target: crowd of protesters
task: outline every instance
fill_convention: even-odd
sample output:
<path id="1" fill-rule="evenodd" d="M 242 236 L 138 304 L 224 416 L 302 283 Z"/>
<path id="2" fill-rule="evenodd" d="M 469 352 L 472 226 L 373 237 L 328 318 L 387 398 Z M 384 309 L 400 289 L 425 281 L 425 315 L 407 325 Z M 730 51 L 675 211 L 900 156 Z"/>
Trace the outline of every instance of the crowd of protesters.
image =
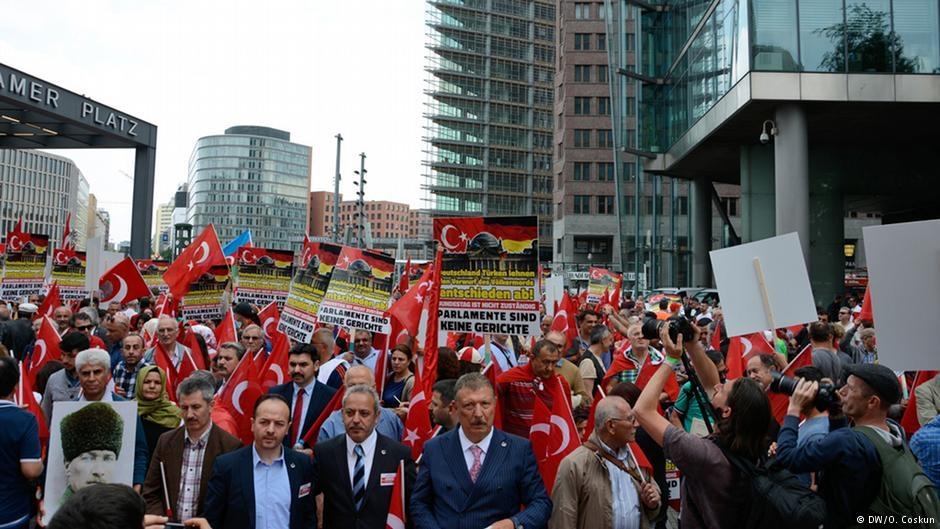
<path id="1" fill-rule="evenodd" d="M 857 297 L 840 297 L 807 325 L 765 333 L 766 352 L 732 358 L 720 307 L 690 299 L 645 300 L 642 296 L 596 307 L 580 301 L 574 327 L 545 316 L 539 337 L 451 335 L 437 353 L 435 384 L 426 398 L 434 434 L 417 459 L 408 444 L 407 413 L 419 393 L 424 351 L 416 339 L 399 340 L 382 355 L 380 337 L 365 331 L 320 327 L 309 343 L 290 343 L 287 382 L 273 387 L 253 403 L 248 437 L 220 398 L 241 362 L 270 355 L 273 344 L 259 321 L 259 308 L 243 303 L 232 306 L 237 339 L 217 344 L 214 332 L 220 321 L 184 321 L 158 312 L 152 299 L 98 306 L 94 300 L 52 308 L 51 319 L 60 338 L 58 360 L 44 362 L 32 388 L 40 414 L 27 412 L 17 391 L 22 370 L 41 351 L 36 347 L 41 295 L 0 307 L 0 529 L 21 529 L 38 525 L 44 509 L 42 484 L 47 457 L 40 448 L 40 420 L 49 426 L 56 401 L 116 402 L 136 400 L 138 413 L 131 487 L 107 484 L 105 475 L 70 484 L 69 497 L 52 519 L 49 527 L 163 527 L 170 518 L 198 528 L 385 528 L 393 509 L 396 475 L 404 477 L 403 526 L 419 528 L 651 528 L 678 524 L 683 528 L 747 527 L 762 508 L 775 508 L 781 527 L 804 527 L 754 487 L 753 471 L 790 486 L 786 493 L 819 511 L 805 515 L 828 529 L 872 524 L 872 516 L 894 516 L 901 527 L 937 526 L 940 477 L 940 376 L 936 372 L 894 373 L 887 352 L 879 357 L 874 323 L 864 317 Z M 579 446 L 565 457 L 546 483 L 530 435 L 538 406 L 556 410 L 559 398 L 571 412 Z M 88 405 L 85 418 L 61 426 L 63 437 L 108 439 L 109 413 Z M 207 367 L 171 384 L 156 357 L 166 355 L 175 367 L 190 354 Z M 680 506 L 671 508 L 666 472 L 667 459 L 681 474 Z M 67 456 L 116 448 L 83 440 Z M 780 373 L 793 377 L 792 396 L 780 392 Z M 798 369 L 787 370 L 801 354 L 808 354 Z M 687 321 L 687 333 L 675 333 Z"/>

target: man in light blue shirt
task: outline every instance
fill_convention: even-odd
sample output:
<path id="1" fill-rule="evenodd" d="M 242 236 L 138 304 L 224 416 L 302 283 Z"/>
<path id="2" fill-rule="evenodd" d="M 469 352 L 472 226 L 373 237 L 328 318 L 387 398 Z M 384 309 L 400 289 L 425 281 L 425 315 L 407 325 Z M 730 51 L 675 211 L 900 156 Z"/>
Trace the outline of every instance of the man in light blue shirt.
<path id="1" fill-rule="evenodd" d="M 910 447 L 921 466 L 925 474 L 940 491 L 940 414 L 925 425 L 920 428 L 913 436 L 910 443 Z"/>
<path id="2" fill-rule="evenodd" d="M 368 367 L 373 373 L 376 368 L 376 363 L 379 355 L 379 351 L 372 347 L 373 339 L 372 333 L 368 331 L 359 329 L 354 332 L 354 342 L 353 357 L 350 363 L 354 365 L 362 365 Z"/>
<path id="3" fill-rule="evenodd" d="M 403 424 L 396 414 L 391 409 L 380 407 L 378 422 L 375 429 L 380 434 L 395 440 L 401 440 L 403 432 Z M 318 433 L 317 442 L 321 442 L 332 438 L 336 436 L 345 434 L 345 429 L 342 419 L 341 410 L 336 410 L 329 415 L 322 425 Z M 347 372 L 344 381 L 345 387 L 349 388 L 358 385 L 364 385 L 375 389 L 375 382 L 372 372 L 364 366 L 358 365 L 352 365 Z"/>

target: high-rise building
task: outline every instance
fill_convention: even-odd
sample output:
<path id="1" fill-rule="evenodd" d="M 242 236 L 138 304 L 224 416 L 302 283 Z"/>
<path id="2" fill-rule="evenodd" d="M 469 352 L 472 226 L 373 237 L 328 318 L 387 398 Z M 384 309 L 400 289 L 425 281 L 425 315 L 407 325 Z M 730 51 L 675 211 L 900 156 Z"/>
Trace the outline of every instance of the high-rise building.
<path id="1" fill-rule="evenodd" d="M 428 47 L 427 138 L 425 187 L 428 210 L 431 216 L 503 215 L 538 215 L 540 259 L 546 262 L 552 258 L 551 212 L 552 190 L 553 90 L 555 63 L 555 4 L 549 0 L 429 0 L 427 4 Z"/>
<path id="2" fill-rule="evenodd" d="M 87 241 L 97 237 L 102 250 L 111 250 L 112 246 L 110 242 L 110 214 L 105 210 L 97 207 L 97 200 L 94 194 L 90 194 L 88 204 L 89 223 L 86 231 L 86 247 Z M 90 251 L 92 248 L 86 248 Z"/>
<path id="3" fill-rule="evenodd" d="M 387 201 L 365 201 L 363 212 L 369 224 L 370 233 L 373 239 L 409 238 L 413 211 L 407 204 Z M 312 191 L 310 195 L 310 235 L 316 237 L 332 237 L 334 222 L 333 214 L 334 204 L 334 193 L 326 191 Z M 340 201 L 340 236 L 344 235 L 347 226 L 352 228 L 352 235 L 355 236 L 358 228 L 358 201 Z"/>
<path id="4" fill-rule="evenodd" d="M 816 302 L 824 306 L 849 286 L 847 278 L 861 263 L 860 224 L 940 218 L 940 186 L 936 186 L 936 136 L 924 133 L 923 124 L 936 122 L 940 115 L 940 6 L 933 0 L 729 0 L 677 3 L 612 0 L 608 2 L 612 106 L 617 156 L 640 154 L 636 182 L 637 196 L 653 204 L 651 215 L 636 214 L 634 230 L 623 230 L 625 269 L 648 273 L 650 286 L 708 285 L 711 281 L 709 252 L 712 248 L 794 232 L 799 234 Z M 690 198 L 685 209 L 661 207 L 661 203 L 683 193 L 666 192 L 684 185 Z M 638 134 L 628 137 L 616 134 L 635 118 Z M 675 252 L 665 238 L 684 237 L 691 241 Z M 738 187 L 740 199 L 722 194 L 722 187 Z M 626 103 L 631 90 L 637 99 L 633 117 Z M 742 220 L 736 227 L 728 212 L 738 211 Z M 644 59 L 631 67 L 633 53 Z"/>
<path id="5" fill-rule="evenodd" d="M 70 226 L 75 247 L 80 250 L 86 250 L 86 239 L 88 220 L 88 207 L 90 192 L 90 187 L 88 182 L 81 173 L 79 175 L 76 196 L 76 203 L 71 220 Z"/>
<path id="6" fill-rule="evenodd" d="M 156 216 L 154 226 L 154 232 L 152 240 L 152 252 L 155 254 L 160 254 L 171 247 L 172 217 L 174 206 L 173 200 L 166 203 L 157 205 L 156 210 Z"/>
<path id="7" fill-rule="evenodd" d="M 188 219 L 196 235 L 209 224 L 214 224 L 223 245 L 247 229 L 251 229 L 254 245 L 261 247 L 299 251 L 304 235 L 307 231 L 311 169 L 311 147 L 290 142 L 290 133 L 272 128 L 255 126 L 237 126 L 226 129 L 223 135 L 206 136 L 198 140 L 190 157 L 188 188 Z"/>
<path id="8" fill-rule="evenodd" d="M 23 221 L 23 228 L 26 232 L 47 235 L 53 245 L 58 245 L 61 240 L 68 212 L 76 213 L 80 202 L 87 196 L 88 188 L 81 172 L 71 159 L 41 151 L 25 150 L 0 150 L 0 237 L 5 237 L 20 217 Z M 73 213 L 72 227 L 77 229 L 76 217 Z"/>

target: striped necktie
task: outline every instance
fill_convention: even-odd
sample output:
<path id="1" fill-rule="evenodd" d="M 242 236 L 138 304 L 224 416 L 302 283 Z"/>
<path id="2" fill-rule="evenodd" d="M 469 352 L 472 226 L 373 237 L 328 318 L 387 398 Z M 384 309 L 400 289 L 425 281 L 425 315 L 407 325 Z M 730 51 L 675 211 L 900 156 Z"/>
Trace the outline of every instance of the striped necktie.
<path id="1" fill-rule="evenodd" d="M 360 510 L 364 499 L 365 489 L 364 454 L 362 446 L 358 444 L 354 447 L 354 452 L 356 456 L 356 460 L 353 475 L 353 498 L 357 511 Z"/>

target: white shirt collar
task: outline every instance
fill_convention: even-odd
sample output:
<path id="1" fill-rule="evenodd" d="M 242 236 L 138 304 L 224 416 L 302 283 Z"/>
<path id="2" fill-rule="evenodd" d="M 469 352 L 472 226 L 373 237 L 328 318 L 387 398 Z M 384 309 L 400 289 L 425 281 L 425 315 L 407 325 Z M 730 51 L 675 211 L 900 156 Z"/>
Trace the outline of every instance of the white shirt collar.
<path id="1" fill-rule="evenodd" d="M 114 402 L 113 393 L 107 389 L 102 396 L 98 401 L 103 402 Z M 78 400 L 80 402 L 91 402 L 86 399 L 84 393 L 81 393 Z"/>
<path id="2" fill-rule="evenodd" d="M 310 383 L 303 387 L 306 397 L 310 397 L 312 395 L 314 387 L 317 381 L 316 375 L 314 376 Z M 301 387 L 295 382 L 293 384 L 294 394 L 296 395 Z"/>
<path id="3" fill-rule="evenodd" d="M 458 436 L 461 443 L 462 452 L 465 452 L 474 444 L 482 449 L 484 455 L 488 453 L 488 448 L 492 439 L 494 429 L 492 427 L 487 435 L 478 443 L 474 443 L 468 439 L 462 429 L 463 428 L 458 427 Z"/>
<path id="4" fill-rule="evenodd" d="M 372 432 L 361 444 L 365 455 L 374 453 L 375 448 L 377 441 L 377 434 L 374 428 Z M 357 443 L 346 434 L 346 439 L 347 455 L 350 457 L 355 457 L 354 449 Z"/>
<path id="5" fill-rule="evenodd" d="M 253 441 L 252 446 L 252 455 L 253 467 L 257 466 L 259 462 L 262 462 L 256 446 Z M 272 460 L 272 465 L 284 460 L 285 456 L 285 452 L 284 448 L 280 445 L 280 454 Z"/>

